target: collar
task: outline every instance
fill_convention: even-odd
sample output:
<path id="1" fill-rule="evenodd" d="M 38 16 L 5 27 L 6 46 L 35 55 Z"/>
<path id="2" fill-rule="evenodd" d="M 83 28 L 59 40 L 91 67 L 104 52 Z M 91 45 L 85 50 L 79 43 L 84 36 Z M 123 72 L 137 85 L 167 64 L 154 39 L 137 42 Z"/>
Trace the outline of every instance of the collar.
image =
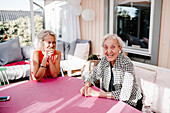
<path id="1" fill-rule="evenodd" d="M 122 58 L 122 55 L 124 54 L 120 53 L 116 59 L 115 64 L 114 62 L 113 68 L 117 67 L 117 66 L 120 62 Z M 104 56 L 102 60 L 103 60 L 103 65 L 106 67 L 110 66 L 110 61 L 107 60 L 106 56 Z"/>

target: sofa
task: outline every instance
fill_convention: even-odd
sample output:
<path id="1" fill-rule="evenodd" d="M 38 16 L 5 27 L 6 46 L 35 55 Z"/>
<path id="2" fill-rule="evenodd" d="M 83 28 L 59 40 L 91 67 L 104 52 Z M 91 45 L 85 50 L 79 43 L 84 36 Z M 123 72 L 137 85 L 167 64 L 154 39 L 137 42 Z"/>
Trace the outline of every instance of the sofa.
<path id="1" fill-rule="evenodd" d="M 152 112 L 159 113 L 170 113 L 170 69 L 168 69 L 152 65 L 148 64 L 141 63 L 134 61 L 132 61 L 134 65 L 135 71 L 136 79 L 142 91 L 143 95 L 143 107 L 142 111 L 145 113 L 154 113 Z M 94 61 L 91 62 L 95 62 L 92 64 L 90 64 L 91 61 L 88 61 L 85 66 L 85 67 L 82 72 L 82 78 L 83 80 L 87 79 L 91 67 L 91 70 L 94 69 L 97 64 L 95 64 L 95 63 L 99 63 L 98 60 Z M 96 82 L 96 87 L 97 85 L 100 89 L 102 87 L 101 80 L 100 80 Z"/>
<path id="2" fill-rule="evenodd" d="M 137 82 L 138 80 L 139 86 L 140 86 L 144 96 L 144 101 L 143 99 L 144 106 L 143 111 L 147 110 L 145 107 L 150 109 L 150 111 L 153 111 L 157 113 L 170 113 L 170 69 L 160 67 L 152 65 L 141 63 L 133 61 L 135 67 L 135 71 Z"/>
<path id="3" fill-rule="evenodd" d="M 33 48 L 32 46 L 25 46 L 21 47 L 19 42 L 19 38 L 13 38 L 15 39 L 11 39 L 5 42 L 0 43 L 0 68 L 3 67 L 5 67 L 7 69 L 6 71 L 9 82 L 14 82 L 22 80 L 29 80 L 30 71 L 30 67 L 29 62 L 30 55 L 34 49 Z M 0 73 L 0 80 L 2 83 L 2 73 Z"/>
<path id="4" fill-rule="evenodd" d="M 30 74 L 30 56 L 34 50 L 35 50 L 33 46 L 23 46 L 21 47 L 19 42 L 19 38 L 13 38 L 15 39 L 11 39 L 5 42 L 0 43 L 0 67 L 6 67 L 7 69 L 6 71 L 8 78 L 9 81 L 12 82 L 23 80 L 29 80 Z M 92 49 L 90 49 L 91 41 L 89 40 L 84 40 L 78 39 L 75 41 L 70 43 L 62 41 L 57 41 L 57 45 L 56 49 L 61 51 L 62 55 L 61 60 L 61 62 L 63 62 L 67 61 L 67 63 L 61 63 L 62 65 L 62 67 L 71 67 L 69 66 L 65 66 L 63 65 L 68 65 L 68 61 L 74 61 L 70 59 L 75 59 L 74 56 L 78 56 L 86 59 L 89 57 L 84 54 L 88 52 L 88 56 Z M 89 51 L 81 50 L 77 52 L 81 53 L 83 54 L 74 54 L 74 52 L 78 50 L 76 50 L 76 46 L 77 44 L 81 46 L 82 45 L 86 45 L 87 43 L 89 46 L 85 48 Z M 2 75 L 0 72 L 0 80 L 2 83 Z M 86 49 L 84 48 L 82 48 L 82 49 Z M 79 48 L 81 47 L 77 47 Z M 79 56 L 80 55 L 82 56 Z"/>

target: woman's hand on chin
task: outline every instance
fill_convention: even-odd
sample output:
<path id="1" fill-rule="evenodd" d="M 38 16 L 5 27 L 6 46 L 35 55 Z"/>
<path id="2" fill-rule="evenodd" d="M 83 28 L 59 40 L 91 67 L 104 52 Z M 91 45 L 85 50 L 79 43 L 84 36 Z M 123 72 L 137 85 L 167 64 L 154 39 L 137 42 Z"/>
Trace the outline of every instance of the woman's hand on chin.
<path id="1" fill-rule="evenodd" d="M 46 49 L 43 53 L 45 58 L 46 56 L 47 60 L 48 58 L 52 58 L 51 57 L 54 53 L 54 49 L 48 49 L 50 48 Z"/>
<path id="2" fill-rule="evenodd" d="M 49 49 L 48 54 L 49 58 L 50 57 L 54 54 L 54 49 Z"/>

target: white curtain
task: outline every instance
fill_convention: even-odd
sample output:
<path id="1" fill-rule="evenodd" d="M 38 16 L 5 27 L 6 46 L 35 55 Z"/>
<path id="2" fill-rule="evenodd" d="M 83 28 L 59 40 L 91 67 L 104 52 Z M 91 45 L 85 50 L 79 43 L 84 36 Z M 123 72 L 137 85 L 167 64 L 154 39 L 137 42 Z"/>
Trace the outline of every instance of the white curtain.
<path id="1" fill-rule="evenodd" d="M 45 29 L 51 30 L 56 33 L 56 29 L 55 31 L 56 26 L 54 18 L 56 17 L 56 16 L 53 9 L 55 8 L 55 3 L 52 3 L 45 6 Z"/>
<path id="2" fill-rule="evenodd" d="M 45 6 L 45 29 L 51 30 L 57 34 L 57 37 L 60 33 L 59 34 L 60 27 L 60 10 L 61 10 L 60 6 L 63 6 L 61 5 L 65 3 L 63 2 L 64 3 L 57 1 L 56 1 L 54 2 L 53 2 Z"/>
<path id="3" fill-rule="evenodd" d="M 80 38 L 80 30 L 79 19 L 79 15 L 74 15 L 72 11 L 71 6 L 70 4 L 67 4 L 63 6 L 62 7 L 63 12 L 62 17 L 62 40 L 68 42 L 70 42 L 75 41 L 75 40 Z"/>

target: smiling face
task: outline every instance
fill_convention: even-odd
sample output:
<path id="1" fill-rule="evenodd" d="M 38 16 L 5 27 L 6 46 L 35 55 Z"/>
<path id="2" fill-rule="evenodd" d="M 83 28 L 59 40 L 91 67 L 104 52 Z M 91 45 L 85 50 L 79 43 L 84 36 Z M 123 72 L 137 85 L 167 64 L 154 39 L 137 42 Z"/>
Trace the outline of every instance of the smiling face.
<path id="1" fill-rule="evenodd" d="M 49 35 L 48 38 L 44 39 L 44 50 L 49 49 L 55 49 L 56 48 L 56 44 L 55 37 L 51 35 Z"/>
<path id="2" fill-rule="evenodd" d="M 112 66 L 113 66 L 114 63 L 119 54 L 119 50 L 120 52 L 122 48 L 120 47 L 118 41 L 117 40 L 110 37 L 106 39 L 103 44 L 105 56 L 106 56 L 107 60 L 111 62 Z"/>

